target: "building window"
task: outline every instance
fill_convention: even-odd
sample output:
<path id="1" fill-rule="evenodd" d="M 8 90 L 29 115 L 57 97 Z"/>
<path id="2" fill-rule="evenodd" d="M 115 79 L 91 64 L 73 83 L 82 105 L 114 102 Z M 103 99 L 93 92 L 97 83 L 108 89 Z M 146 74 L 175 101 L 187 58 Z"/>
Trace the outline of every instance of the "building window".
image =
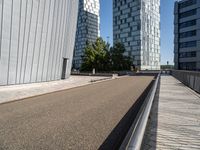
<path id="1" fill-rule="evenodd" d="M 185 38 L 189 37 L 196 36 L 196 30 L 194 30 L 192 31 L 184 32 L 179 34 L 180 39 L 181 38 Z"/>
<path id="2" fill-rule="evenodd" d="M 187 0 L 187 1 L 180 3 L 179 6 L 180 9 L 183 8 L 196 4 L 197 0 Z"/>
<path id="3" fill-rule="evenodd" d="M 193 52 L 183 52 L 179 53 L 179 58 L 187 58 L 196 57 L 196 51 L 191 51 Z"/>
<path id="4" fill-rule="evenodd" d="M 196 65 L 197 67 L 196 62 L 182 62 L 184 63 L 179 63 L 180 67 L 180 70 L 196 70 L 197 69 Z"/>
<path id="5" fill-rule="evenodd" d="M 181 29 L 182 28 L 188 27 L 196 25 L 196 20 L 192 20 L 190 21 L 184 22 L 179 24 L 179 28 Z"/>
<path id="6" fill-rule="evenodd" d="M 181 13 L 180 14 L 180 18 L 183 18 L 188 17 L 194 15 L 196 15 L 197 11 L 198 10 L 195 9 Z"/>
<path id="7" fill-rule="evenodd" d="M 197 41 L 192 41 L 188 42 L 184 42 L 180 43 L 180 46 L 179 44 L 180 48 L 196 47 L 197 45 Z"/>

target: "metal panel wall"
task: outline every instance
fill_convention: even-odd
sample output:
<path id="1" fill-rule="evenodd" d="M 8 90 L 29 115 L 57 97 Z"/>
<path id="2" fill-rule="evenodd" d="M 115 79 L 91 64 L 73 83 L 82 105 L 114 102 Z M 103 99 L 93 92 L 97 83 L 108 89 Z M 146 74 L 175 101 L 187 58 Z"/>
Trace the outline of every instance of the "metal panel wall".
<path id="1" fill-rule="evenodd" d="M 41 82 L 61 79 L 63 58 L 68 58 L 68 63 L 66 71 L 66 79 L 70 74 L 73 53 L 75 36 L 78 11 L 78 0 L 0 0 L 0 85 L 20 84 L 25 83 Z"/>

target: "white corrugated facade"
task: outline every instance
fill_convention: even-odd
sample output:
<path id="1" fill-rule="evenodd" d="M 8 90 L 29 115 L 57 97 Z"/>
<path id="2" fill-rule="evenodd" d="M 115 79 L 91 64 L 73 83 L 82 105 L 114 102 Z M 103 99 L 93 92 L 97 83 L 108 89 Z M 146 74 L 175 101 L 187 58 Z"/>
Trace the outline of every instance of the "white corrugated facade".
<path id="1" fill-rule="evenodd" d="M 56 80 L 61 79 L 63 68 L 63 62 L 64 58 L 67 59 L 66 72 L 65 77 L 67 78 L 70 74 L 75 38 L 78 9 L 78 0 L 0 0 L 0 85 L 5 85 L 40 82 Z"/>

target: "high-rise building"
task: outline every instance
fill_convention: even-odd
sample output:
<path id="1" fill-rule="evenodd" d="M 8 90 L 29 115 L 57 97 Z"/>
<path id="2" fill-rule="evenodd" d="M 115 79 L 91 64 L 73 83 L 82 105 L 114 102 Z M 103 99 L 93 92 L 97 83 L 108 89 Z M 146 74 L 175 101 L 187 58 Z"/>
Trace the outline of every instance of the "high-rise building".
<path id="1" fill-rule="evenodd" d="M 114 42 L 120 42 L 124 44 L 127 52 L 123 55 L 131 56 L 136 67 L 141 70 L 156 70 L 160 69 L 160 0 L 113 0 L 113 38 Z"/>
<path id="2" fill-rule="evenodd" d="M 78 0 L 0 0 L 0 85 L 6 85 L 28 83 L 57 80 L 69 77 L 70 73 L 73 53 L 74 48 L 76 28 L 78 12 Z"/>
<path id="3" fill-rule="evenodd" d="M 200 0 L 183 0 L 175 2 L 174 16 L 175 14 L 174 21 L 174 27 L 175 25 L 174 32 L 175 36 L 174 43 L 174 50 L 175 56 L 174 60 L 175 64 L 175 69 L 186 70 L 196 70 L 200 71 Z"/>
<path id="4" fill-rule="evenodd" d="M 99 0 L 79 0 L 79 9 L 78 20 L 76 37 L 75 48 L 73 62 L 73 68 L 79 69 L 81 67 L 82 61 L 82 57 L 84 54 L 84 52 L 86 45 L 87 42 L 94 42 L 100 35 L 100 19 L 99 14 L 100 8 L 100 4 Z"/>

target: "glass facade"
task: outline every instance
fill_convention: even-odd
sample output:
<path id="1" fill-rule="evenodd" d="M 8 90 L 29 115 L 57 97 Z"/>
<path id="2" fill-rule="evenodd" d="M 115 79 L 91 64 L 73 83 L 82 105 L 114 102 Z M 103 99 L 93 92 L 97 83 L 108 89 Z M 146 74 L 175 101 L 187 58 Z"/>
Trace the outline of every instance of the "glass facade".
<path id="1" fill-rule="evenodd" d="M 179 23 L 179 29 L 185 28 L 188 27 L 195 26 L 197 24 L 197 20 L 189 20 L 191 21 L 182 22 L 184 23 Z"/>
<path id="2" fill-rule="evenodd" d="M 189 17 L 195 15 L 196 15 L 197 11 L 197 9 L 192 9 L 194 10 L 187 11 L 179 14 L 179 18 L 181 19 L 182 18 Z"/>
<path id="3" fill-rule="evenodd" d="M 180 39 L 181 38 L 185 38 L 189 37 L 196 36 L 197 33 L 196 30 L 191 30 L 193 31 L 184 32 L 179 34 Z"/>
<path id="4" fill-rule="evenodd" d="M 188 70 L 195 71 L 197 67 L 197 63 L 195 62 L 184 62 L 180 63 L 180 70 Z"/>
<path id="5" fill-rule="evenodd" d="M 149 1 L 143 0 L 133 0 L 135 1 L 127 0 L 113 0 L 113 37 L 114 42 L 120 41 L 125 45 L 126 51 L 124 55 L 128 55 L 128 56 L 132 57 L 135 66 L 142 70 L 147 70 L 145 69 L 154 70 L 160 69 L 160 0 L 153 0 Z"/>
<path id="6" fill-rule="evenodd" d="M 100 35 L 100 18 L 99 14 L 100 8 L 100 4 L 99 0 L 79 0 L 79 11 L 77 28 L 76 39 L 74 54 L 73 61 L 73 68 L 78 69 L 80 69 L 82 62 L 82 57 L 84 54 L 84 52 L 86 45 L 87 42 L 94 42 Z"/>
<path id="7" fill-rule="evenodd" d="M 196 57 L 197 55 L 196 56 L 196 51 L 191 51 L 193 52 L 183 52 L 179 53 L 179 58 L 187 58 Z"/>
<path id="8" fill-rule="evenodd" d="M 196 47 L 197 45 L 197 41 L 190 41 L 188 42 L 183 42 L 179 44 L 180 48 L 185 48 L 192 47 Z"/>
<path id="9" fill-rule="evenodd" d="M 200 31 L 199 33 L 200 28 L 200 24 L 199 20 L 200 20 L 199 14 L 200 10 L 200 1 L 198 0 L 181 0 L 175 2 L 174 15 L 175 15 L 174 20 L 175 29 L 174 32 L 175 36 L 174 43 L 174 54 L 175 69 L 188 70 L 196 70 L 196 71 L 200 70 Z"/>
<path id="10" fill-rule="evenodd" d="M 180 3 L 179 6 L 180 9 L 190 6 L 196 4 L 197 0 L 187 0 L 187 1 Z"/>

